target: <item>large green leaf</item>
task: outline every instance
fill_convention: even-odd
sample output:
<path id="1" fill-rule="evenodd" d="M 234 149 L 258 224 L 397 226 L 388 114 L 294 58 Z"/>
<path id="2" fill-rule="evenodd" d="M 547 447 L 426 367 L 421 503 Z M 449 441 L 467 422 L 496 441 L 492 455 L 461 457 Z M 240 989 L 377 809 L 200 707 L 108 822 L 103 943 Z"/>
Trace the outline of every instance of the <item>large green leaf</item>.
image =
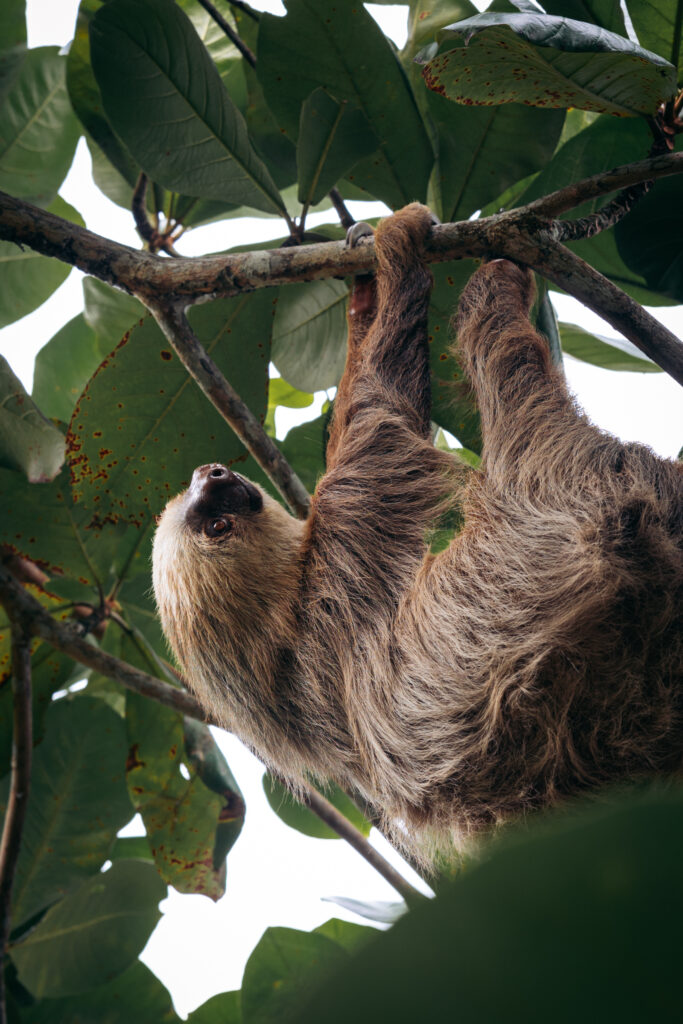
<path id="1" fill-rule="evenodd" d="M 85 992 L 80 992 L 75 996 L 58 999 L 42 999 L 35 1005 L 21 1011 L 20 1024 L 180 1024 L 180 1019 L 174 1011 L 170 995 L 164 986 L 142 962 L 138 961 L 115 978 Z M 215 1024 L 232 1024 L 227 1020 Z"/>
<path id="2" fill-rule="evenodd" d="M 132 801 L 142 816 L 157 869 L 166 882 L 181 892 L 203 894 L 217 901 L 223 895 L 225 887 L 225 856 L 229 847 L 219 829 L 228 822 L 235 823 L 231 842 L 237 837 L 244 817 L 244 803 L 223 759 L 205 738 L 206 756 L 202 769 L 210 757 L 214 771 L 198 773 L 197 731 L 189 727 L 193 744 L 185 744 L 182 716 L 135 694 L 128 693 L 126 715 L 129 750 L 127 765 L 127 784 Z M 203 773 L 212 784 L 211 789 L 202 778 Z M 188 745 L 194 754 L 190 758 Z"/>
<path id="3" fill-rule="evenodd" d="M 458 1020 L 489 1024 L 572 1024 L 585 1019 L 608 1022 L 669 1021 L 680 1017 L 680 920 L 683 913 L 683 888 L 680 877 L 680 852 L 683 841 L 683 799 L 680 789 L 639 801 L 636 796 L 614 808 L 595 805 L 552 818 L 547 826 L 491 851 L 489 861 L 471 867 L 433 899 L 412 910 L 389 931 L 362 948 L 350 966 L 317 981 L 317 992 L 293 1019 L 304 1024 L 390 1021 L 394 1024 Z"/>
<path id="4" fill-rule="evenodd" d="M 131 966 L 145 945 L 160 916 L 157 903 L 166 896 L 166 888 L 152 865 L 139 860 L 121 860 L 113 863 L 109 870 L 95 875 L 49 910 L 36 927 L 19 943 L 10 948 L 11 957 L 18 970 L 20 981 L 34 997 L 60 997 L 83 992 L 107 983 Z"/>
<path id="5" fill-rule="evenodd" d="M 460 103 L 490 106 L 505 103 L 520 102 L 543 107 L 572 107 L 627 116 L 639 114 L 652 115 L 661 102 L 671 97 L 676 91 L 676 71 L 669 62 L 615 34 L 587 23 L 527 11 L 513 14 L 480 14 L 442 30 L 438 50 L 435 44 L 423 50 L 418 59 L 425 63 L 424 78 L 430 88 Z"/>
<path id="6" fill-rule="evenodd" d="M 68 422 L 71 417 L 74 406 L 86 383 L 101 361 L 102 355 L 95 333 L 86 322 L 83 313 L 80 313 L 59 330 L 49 342 L 38 351 L 35 363 L 32 397 L 46 415 Z"/>
<path id="7" fill-rule="evenodd" d="M 569 18 L 579 21 L 592 23 L 621 36 L 627 36 L 623 14 L 619 0 L 544 0 L 543 7 L 548 14 Z"/>
<path id="8" fill-rule="evenodd" d="M 325 471 L 325 462 L 324 453 L 326 446 L 329 414 L 324 414 L 289 430 L 281 446 L 282 452 L 309 492 L 313 492 L 318 481 Z"/>
<path id="9" fill-rule="evenodd" d="M 80 507 L 88 507 L 97 520 L 125 520 L 142 524 L 161 511 L 168 499 L 188 484 L 195 466 L 212 461 L 231 462 L 245 455 L 243 446 L 219 414 L 213 410 L 189 376 L 156 324 L 148 318 L 130 332 L 96 372 L 79 402 L 70 426 L 69 440 L 73 490 Z M 256 416 L 265 415 L 272 312 L 275 299 L 272 292 L 262 291 L 193 308 L 189 318 L 200 340 Z"/>
<path id="10" fill-rule="evenodd" d="M 451 102 L 435 92 L 428 91 L 428 108 L 437 131 L 438 141 L 438 156 L 433 179 L 440 219 L 445 222 L 465 219 L 499 195 L 510 185 L 545 166 L 551 159 L 562 130 L 565 115 L 563 110 L 543 110 L 517 103 L 492 107 L 464 107 Z"/>
<path id="11" fill-rule="evenodd" d="M 644 47 L 662 56 L 679 66 L 681 54 L 681 35 L 683 31 L 683 18 L 681 10 L 681 0 L 629 0 L 628 9 L 630 17 L 640 43 Z"/>
<path id="12" fill-rule="evenodd" d="M 348 289 L 343 281 L 329 279 L 288 286 L 281 289 L 273 327 L 272 359 L 281 375 L 299 391 L 310 392 L 336 386 L 341 378 L 346 358 L 346 308 Z"/>
<path id="13" fill-rule="evenodd" d="M 269 774 L 263 776 L 263 787 L 270 806 L 285 824 L 307 836 L 324 839 L 339 839 L 340 835 L 327 825 L 305 805 L 296 800 L 281 782 Z M 331 804 L 338 810 L 360 831 L 366 836 L 370 833 L 371 825 L 346 793 L 337 786 L 333 786 L 319 790 Z"/>
<path id="14" fill-rule="evenodd" d="M 141 5 L 135 0 L 113 0 L 95 13 L 90 25 L 91 57 L 107 118 L 145 172 L 168 188 L 191 195 L 251 206 L 273 212 L 283 209 L 282 201 L 266 167 L 253 150 L 242 115 L 230 99 L 217 70 L 186 15 L 170 0 L 147 0 Z"/>
<path id="15" fill-rule="evenodd" d="M 236 991 L 222 993 L 213 997 L 193 1011 L 188 1018 L 188 1024 L 242 1024 L 241 1001 L 241 993 Z"/>
<path id="16" fill-rule="evenodd" d="M 53 200 L 70 166 L 79 134 L 78 126 L 70 104 L 65 81 L 65 60 L 56 47 L 39 47 L 27 52 L 0 109 L 0 188 L 18 197 L 31 199 L 43 206 Z"/>
<path id="17" fill-rule="evenodd" d="M 6 241 L 0 241 L 0 327 L 10 324 L 33 311 L 49 298 L 68 276 L 72 269 L 68 264 L 59 260 L 41 255 L 32 249 Z M 72 222 L 83 225 L 82 218 L 74 208 L 57 196 L 48 207 L 51 212 Z"/>
<path id="18" fill-rule="evenodd" d="M 115 524 L 107 522 L 98 527 L 91 526 L 93 512 L 74 503 L 71 494 L 68 471 L 64 470 L 52 483 L 31 485 L 21 473 L 0 469 L 0 542 L 8 545 L 18 553 L 38 563 L 52 577 L 49 590 L 69 595 L 73 600 L 98 602 L 100 591 L 107 593 L 134 559 L 144 535 L 143 531 L 121 523 Z"/>
<path id="19" fill-rule="evenodd" d="M 241 1000 L 243 1024 L 279 1024 L 290 1017 L 311 985 L 332 972 L 334 967 L 347 961 L 348 955 L 344 948 L 324 935 L 287 928 L 268 928 L 248 959 L 244 974 Z M 328 1020 L 324 1013 L 318 1020 Z M 376 1020 L 387 1020 L 380 1016 Z"/>
<path id="20" fill-rule="evenodd" d="M 34 752 L 30 797 L 13 892 L 12 925 L 16 927 L 59 899 L 76 883 L 98 871 L 106 858 L 117 832 L 132 816 L 132 808 L 126 790 L 124 773 L 126 752 L 124 728 L 120 718 L 101 701 L 79 697 L 54 703 L 46 715 L 44 738 Z M 3 780 L 2 810 L 6 806 L 8 783 L 7 779 Z"/>
<path id="21" fill-rule="evenodd" d="M 289 0 L 285 19 L 264 13 L 259 25 L 257 71 L 268 102 L 281 126 L 293 140 L 297 137 L 302 104 L 315 89 L 322 86 L 339 101 L 345 101 L 362 112 L 378 140 L 378 149 L 369 157 L 359 162 L 349 175 L 350 180 L 394 208 L 413 200 L 425 198 L 428 178 L 433 162 L 433 153 L 409 83 L 394 51 L 374 20 L 361 4 L 351 6 L 328 0 Z"/>
<path id="22" fill-rule="evenodd" d="M 139 300 L 92 277 L 86 277 L 83 281 L 83 290 L 85 307 L 84 312 L 85 322 L 96 332 L 99 349 L 103 357 L 114 349 L 134 326 L 151 315 Z"/>
<path id="23" fill-rule="evenodd" d="M 0 466 L 24 473 L 30 482 L 39 483 L 54 479 L 63 464 L 65 451 L 65 436 L 47 419 L 29 396 L 5 359 L 0 356 Z"/>
<path id="24" fill-rule="evenodd" d="M 633 345 L 624 339 L 608 338 L 589 332 L 574 324 L 561 323 L 559 326 L 563 351 L 582 361 L 604 368 L 621 371 L 644 372 L 662 372 L 659 366 L 647 358 Z"/>
<path id="25" fill-rule="evenodd" d="M 325 89 L 317 88 L 306 100 L 302 106 L 297 148 L 298 186 L 298 200 L 309 207 L 319 203 L 325 194 L 361 159 L 370 155 L 377 147 L 377 139 L 361 110 L 336 101 Z"/>
<path id="26" fill-rule="evenodd" d="M 640 201 L 633 211 L 615 227 L 615 237 L 619 254 L 630 269 L 644 278 L 648 287 L 679 302 L 683 302 L 683 205 L 681 201 L 682 187 L 680 179 L 672 178 L 656 182 L 649 193 Z"/>
<path id="27" fill-rule="evenodd" d="M 0 9 L 0 50 L 5 51 L 26 43 L 26 33 L 25 0 L 5 0 Z"/>

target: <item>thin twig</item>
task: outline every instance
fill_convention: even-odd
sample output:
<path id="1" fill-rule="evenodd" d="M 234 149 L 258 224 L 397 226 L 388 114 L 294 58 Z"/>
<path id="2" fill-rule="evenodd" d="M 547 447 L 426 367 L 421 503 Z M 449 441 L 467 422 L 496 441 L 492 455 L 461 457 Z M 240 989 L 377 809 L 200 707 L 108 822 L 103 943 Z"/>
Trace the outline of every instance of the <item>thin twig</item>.
<path id="1" fill-rule="evenodd" d="M 154 316 L 185 367 L 207 397 L 231 427 L 285 499 L 294 513 L 304 520 L 309 513 L 310 499 L 307 491 L 275 443 L 266 433 L 261 424 L 221 372 L 198 340 L 181 308 L 176 305 L 166 306 L 159 305 L 152 308 Z"/>
<path id="2" fill-rule="evenodd" d="M 18 621 L 24 624 L 27 646 L 31 636 L 40 637 L 62 652 L 129 689 L 191 718 L 210 724 L 217 725 L 194 697 L 185 690 L 170 685 L 101 650 L 78 634 L 76 625 L 71 622 L 62 623 L 54 621 L 48 612 L 14 578 L 5 566 L 0 565 L 0 601 L 13 623 Z M 391 884 L 408 899 L 420 894 L 400 875 L 328 801 L 316 793 L 311 799 L 309 808 L 347 841 Z M 15 667 L 13 678 L 26 679 Z M 1 874 L 0 883 L 4 883 L 6 875 Z M 0 886 L 0 901 L 4 892 Z M 5 842 L 5 832 L 3 832 L 3 850 Z M 27 763 L 22 755 L 22 765 Z"/>
<path id="3" fill-rule="evenodd" d="M 335 187 L 329 191 L 329 197 L 339 218 L 341 226 L 347 230 L 356 222 L 348 210 L 338 189 Z"/>
<path id="4" fill-rule="evenodd" d="M 222 30 L 239 51 L 253 69 L 256 65 L 256 59 L 253 53 L 223 16 L 209 0 L 198 0 L 199 3 Z M 241 5 L 239 9 L 244 9 Z"/>
<path id="5" fill-rule="evenodd" d="M 31 670 L 31 635 L 23 617 L 12 619 L 11 637 L 12 665 L 13 726 L 10 786 L 0 845 L 0 1024 L 6 1024 L 7 1017 L 4 978 L 5 959 L 11 925 L 11 897 L 16 868 L 18 861 L 30 787 L 33 737 L 32 732 Z"/>
<path id="6" fill-rule="evenodd" d="M 304 795 L 304 802 L 318 817 L 362 855 L 410 905 L 425 899 L 424 895 L 409 882 L 374 848 L 357 828 L 323 796 L 315 790 L 309 789 Z"/>

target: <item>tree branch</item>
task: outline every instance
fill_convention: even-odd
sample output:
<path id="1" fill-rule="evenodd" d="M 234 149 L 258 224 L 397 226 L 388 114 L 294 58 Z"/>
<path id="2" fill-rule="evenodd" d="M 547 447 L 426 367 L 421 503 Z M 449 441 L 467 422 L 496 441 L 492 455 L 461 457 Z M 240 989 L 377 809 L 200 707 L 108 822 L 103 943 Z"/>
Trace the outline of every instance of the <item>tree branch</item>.
<path id="1" fill-rule="evenodd" d="M 621 165 L 609 171 L 598 174 L 539 198 L 512 212 L 536 215 L 540 218 L 553 218 L 588 201 L 645 181 L 683 172 L 683 153 L 666 154 L 625 165 Z"/>
<path id="2" fill-rule="evenodd" d="M 536 238 L 520 235 L 513 241 L 501 237 L 493 250 L 499 255 L 525 263 L 599 315 L 683 386 L 683 345 L 679 339 L 628 295 L 570 250 L 550 237 L 542 238 Z"/>
<path id="3" fill-rule="evenodd" d="M 366 859 L 405 900 L 410 906 L 425 899 L 424 895 L 403 877 L 368 841 L 359 830 L 324 797 L 314 789 L 308 789 L 305 793 L 303 801 L 318 817 Z"/>
<path id="4" fill-rule="evenodd" d="M 254 54 L 239 36 L 210 0 L 197 0 L 239 51 L 252 68 L 256 66 L 256 59 Z"/>
<path id="5" fill-rule="evenodd" d="M 0 603 L 4 606 L 11 621 L 22 623 L 28 652 L 31 636 L 39 637 L 86 666 L 118 682 L 127 688 L 191 718 L 210 724 L 217 725 L 193 696 L 184 689 L 174 687 L 101 650 L 83 637 L 74 622 L 57 622 L 40 604 L 12 575 L 5 565 L 0 564 Z M 422 895 L 407 882 L 344 816 L 319 794 L 314 793 L 308 803 L 309 808 L 344 839 L 408 900 Z M 2 915 L 5 877 L 2 866 L 2 851 L 5 845 L 5 830 L 0 851 L 0 915 Z M 28 653 L 29 710 L 29 730 L 30 726 L 30 653 Z M 27 678 L 14 667 L 13 680 Z M 27 761 L 22 754 L 21 763 L 30 765 L 30 751 Z M 17 705 L 15 700 L 15 731 Z M 0 916 L 0 929 L 4 920 Z M 22 672 L 26 664 L 22 660 Z M 23 724 L 20 733 L 24 735 Z M 6 897 L 8 904 L 9 890 Z"/>
<path id="6" fill-rule="evenodd" d="M 294 513 L 304 520 L 309 513 L 310 499 L 307 491 L 275 443 L 266 433 L 261 424 L 230 384 L 202 346 L 193 331 L 182 309 L 176 305 L 153 304 L 150 309 L 185 367 L 207 397 L 235 432 L 285 499 Z"/>
<path id="7" fill-rule="evenodd" d="M 30 787 L 33 739 L 32 734 L 31 665 L 31 637 L 26 615 L 11 617 L 12 683 L 13 705 L 13 728 L 10 788 L 0 844 L 0 1024 L 5 1024 L 7 1018 L 4 979 L 5 959 L 11 924 L 11 895 L 20 849 Z"/>

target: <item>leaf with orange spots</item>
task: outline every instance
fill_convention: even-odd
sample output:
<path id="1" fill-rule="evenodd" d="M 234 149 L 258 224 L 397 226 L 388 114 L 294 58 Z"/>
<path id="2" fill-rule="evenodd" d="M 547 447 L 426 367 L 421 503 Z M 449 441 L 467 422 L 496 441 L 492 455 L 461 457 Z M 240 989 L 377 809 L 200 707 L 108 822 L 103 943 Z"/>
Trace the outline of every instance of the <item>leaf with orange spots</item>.
<path id="1" fill-rule="evenodd" d="M 195 466 L 212 461 L 233 462 L 245 456 L 244 446 L 191 379 L 156 324 L 148 318 L 131 331 L 97 370 L 78 402 L 69 428 L 68 443 L 73 495 L 79 508 L 87 508 L 94 523 L 119 520 L 142 524 L 161 512 L 168 499 L 188 484 Z M 277 293 L 268 290 L 195 307 L 189 318 L 202 344 L 256 416 L 266 416 L 270 340 Z"/>
<path id="2" fill-rule="evenodd" d="M 225 889 L 225 854 L 239 832 L 244 814 L 244 801 L 210 735 L 199 723 L 188 741 L 185 736 L 182 716 L 136 694 L 127 693 L 126 718 L 129 749 L 127 773 L 128 790 L 133 802 L 143 819 L 156 866 L 165 881 L 181 892 L 204 894 L 217 901 Z"/>
<path id="3" fill-rule="evenodd" d="M 586 22 L 525 11 L 513 14 L 480 14 L 445 28 L 438 35 L 439 42 L 424 48 L 415 59 L 424 65 L 423 76 L 429 88 L 458 103 L 491 106 L 507 103 L 523 103 L 543 107 L 571 107 L 626 116 L 653 115 L 661 103 L 676 93 L 676 70 L 669 62 L 622 37 Z"/>
<path id="4" fill-rule="evenodd" d="M 3 511 L 0 521 L 0 543 L 37 563 L 51 576 L 50 589 L 83 601 L 98 601 L 98 582 L 106 592 L 124 570 L 139 567 L 133 558 L 141 539 L 140 531 L 131 526 L 107 523 L 91 526 L 92 513 L 83 507 L 74 505 L 66 469 L 50 484 L 29 484 L 21 474 L 0 468 L 0 505 Z"/>

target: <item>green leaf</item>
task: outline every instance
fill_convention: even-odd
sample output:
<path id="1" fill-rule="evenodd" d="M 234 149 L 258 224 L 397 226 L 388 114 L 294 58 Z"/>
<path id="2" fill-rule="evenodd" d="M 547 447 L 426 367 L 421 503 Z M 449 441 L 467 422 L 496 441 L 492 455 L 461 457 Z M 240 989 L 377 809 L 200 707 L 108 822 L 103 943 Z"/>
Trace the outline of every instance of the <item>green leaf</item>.
<path id="1" fill-rule="evenodd" d="M 91 58 L 108 119 L 144 170 L 167 188 L 190 195 L 251 206 L 273 212 L 283 210 L 282 201 L 266 167 L 253 150 L 242 115 L 231 100 L 212 61 L 186 15 L 170 0 L 147 0 L 142 6 L 135 0 L 113 0 L 96 12 L 90 26 Z"/>
<path id="2" fill-rule="evenodd" d="M 450 24 L 463 20 L 477 14 L 477 7 L 468 0 L 440 0 L 436 5 L 430 0 L 411 0 L 408 18 L 408 32 L 406 44 L 401 54 L 402 59 L 412 62 L 414 56 L 419 49 L 432 41 L 439 30 Z"/>
<path id="3" fill-rule="evenodd" d="M 619 254 L 630 269 L 644 278 L 648 287 L 678 302 L 683 302 L 683 208 L 681 202 L 681 181 L 673 178 L 656 182 L 648 194 L 643 197 L 627 217 L 617 224 L 614 235 Z"/>
<path id="4" fill-rule="evenodd" d="M 321 934 L 332 940 L 350 953 L 356 950 L 376 934 L 374 929 L 336 918 L 332 918 L 312 931 L 316 934 Z"/>
<path id="5" fill-rule="evenodd" d="M 683 22 L 680 0 L 629 0 L 628 11 L 639 41 L 642 46 L 663 56 L 677 66 L 680 62 L 681 50 L 681 34 L 683 30 Z"/>
<path id="6" fill-rule="evenodd" d="M 152 972 L 142 962 L 138 961 L 115 978 L 85 992 L 79 992 L 77 996 L 60 999 L 41 999 L 39 1003 L 21 1012 L 20 1024 L 180 1024 L 180 1019 L 173 1010 L 170 994 Z M 231 1024 L 227 1020 L 216 1024 Z"/>
<path id="7" fill-rule="evenodd" d="M 667 61 L 619 36 L 587 23 L 535 13 L 526 12 L 511 14 L 480 14 L 442 30 L 438 56 L 434 45 L 423 50 L 417 59 L 426 65 L 423 73 L 428 87 L 457 102 L 487 106 L 518 102 L 544 107 L 575 107 L 626 116 L 653 115 L 660 103 L 672 96 L 676 89 L 676 71 Z"/>
<path id="8" fill-rule="evenodd" d="M 627 36 L 623 13 L 620 6 L 619 0 L 544 0 L 543 7 L 548 14 L 561 16 L 579 21 L 592 23 L 621 36 Z"/>
<path id="9" fill-rule="evenodd" d="M 68 439 L 73 490 L 80 508 L 88 508 L 97 520 L 125 520 L 140 524 L 162 510 L 168 499 L 188 484 L 195 466 L 211 461 L 232 462 L 245 454 L 241 442 L 192 381 L 156 324 L 149 318 L 133 329 L 96 372 L 77 406 L 70 427 Z M 193 308 L 189 318 L 200 340 L 255 415 L 265 415 L 270 333 L 272 328 L 273 292 L 262 291 Z"/>
<path id="10" fill-rule="evenodd" d="M 281 289 L 273 326 L 272 359 L 281 375 L 298 390 L 309 393 L 337 385 L 342 375 L 346 358 L 346 309 L 348 290 L 344 282 L 333 279 L 328 279 L 287 286 Z"/>
<path id="11" fill-rule="evenodd" d="M 45 643 L 38 642 L 32 655 L 31 662 L 33 732 L 34 746 L 43 739 L 45 714 L 52 703 L 52 694 L 73 679 L 75 661 Z M 10 769 L 10 764 L 13 733 L 13 713 L 14 703 L 10 682 L 10 627 L 3 610 L 0 614 L 0 776 L 4 776 Z M 57 602 L 31 588 L 34 593 L 50 611 L 54 613 Z M 65 618 L 64 612 L 60 617 Z"/>
<path id="12" fill-rule="evenodd" d="M 352 962 L 318 984 L 316 992 L 293 1018 L 300 1024 L 346 1024 L 360 1014 L 363 1020 L 399 1023 L 454 1020 L 519 1024 L 573 1024 L 587 1018 L 612 1022 L 677 1020 L 680 1008 L 680 920 L 683 913 L 683 888 L 680 883 L 680 850 L 683 843 L 683 798 L 680 787 L 641 799 L 634 795 L 613 807 L 594 804 L 550 817 L 545 824 L 493 848 L 485 862 L 468 868 L 434 900 L 426 901 L 361 950 Z"/>
<path id="13" fill-rule="evenodd" d="M 18 553 L 36 562 L 52 577 L 50 590 L 68 594 L 72 599 L 98 603 L 100 590 L 106 593 L 118 579 L 139 547 L 144 534 L 133 526 L 105 523 L 99 527 L 91 526 L 93 512 L 73 503 L 68 470 L 64 471 L 50 484 L 30 484 L 20 473 L 0 469 L 0 506 L 4 510 L 0 520 L 0 543 L 8 544 Z"/>
<path id="14" fill-rule="evenodd" d="M 473 261 L 462 260 L 447 264 L 432 264 L 434 284 L 429 311 L 428 332 L 432 378 L 432 420 L 455 436 L 463 446 L 476 452 L 481 451 L 481 440 L 479 415 L 471 388 L 453 351 L 455 340 L 451 331 L 451 321 L 462 291 L 475 267 Z"/>
<path id="15" fill-rule="evenodd" d="M 562 348 L 561 344 L 559 326 L 556 312 L 549 295 L 546 283 L 537 281 L 539 301 L 538 299 L 535 327 L 546 337 L 552 361 L 556 365 L 561 367 L 563 363 Z"/>
<path id="16" fill-rule="evenodd" d="M 660 367 L 646 357 L 633 345 L 624 339 L 608 338 L 587 331 L 577 325 L 562 323 L 559 325 L 563 351 L 582 361 L 611 370 L 639 372 L 662 372 Z"/>
<path id="17" fill-rule="evenodd" d="M 277 408 L 282 406 L 290 408 L 305 408 L 310 406 L 315 398 L 312 394 L 300 391 L 290 385 L 284 378 L 271 376 L 269 380 L 268 399 L 268 410 L 264 423 L 264 427 L 271 436 L 275 437 L 275 413 Z"/>
<path id="18" fill-rule="evenodd" d="M 26 33 L 25 0 L 4 0 L 0 10 L 0 48 L 3 52 L 26 43 Z"/>
<path id="19" fill-rule="evenodd" d="M 132 808 L 126 791 L 124 775 L 126 747 L 123 723 L 103 702 L 81 696 L 74 699 L 57 701 L 50 707 L 45 719 L 45 736 L 34 752 L 30 797 L 13 891 L 12 924 L 15 928 L 58 900 L 76 883 L 98 872 L 108 853 L 117 832 L 132 817 Z M 6 807 L 9 779 L 2 782 L 2 811 Z"/>
<path id="20" fill-rule="evenodd" d="M 74 406 L 86 383 L 101 361 L 102 357 L 95 333 L 86 322 L 83 313 L 80 313 L 59 330 L 49 342 L 41 348 L 36 356 L 32 397 L 45 414 L 68 423 L 71 417 Z"/>
<path id="21" fill-rule="evenodd" d="M 67 278 L 72 268 L 68 264 L 53 258 L 42 256 L 28 247 L 24 248 L 13 242 L 0 241 L 0 328 L 12 323 L 41 306 Z M 48 207 L 50 212 L 83 226 L 82 219 L 76 210 L 58 196 Z"/>
<path id="22" fill-rule="evenodd" d="M 79 132 L 77 122 L 70 105 L 65 82 L 65 58 L 60 56 L 56 47 L 39 47 L 27 52 L 0 109 L 0 188 L 20 198 L 30 199 L 44 206 L 53 200 L 71 164 Z"/>
<path id="23" fill-rule="evenodd" d="M 295 149 L 291 141 L 281 130 L 266 101 L 256 70 L 242 61 L 247 89 L 247 106 L 245 116 L 250 137 L 255 147 L 266 163 L 273 179 L 281 190 L 294 185 L 297 177 Z M 253 53 L 257 53 L 260 21 L 256 21 L 243 10 L 233 9 L 233 14 L 240 37 L 250 48 Z"/>
<path id="24" fill-rule="evenodd" d="M 377 147 L 377 139 L 361 110 L 349 106 L 347 101 L 338 102 L 323 89 L 318 87 L 306 100 L 302 106 L 297 148 L 298 186 L 299 201 L 309 207 L 319 203 L 325 195 L 361 159 L 370 155 Z"/>
<path id="25" fill-rule="evenodd" d="M 240 52 L 213 18 L 209 12 L 205 10 L 197 0 L 175 0 L 189 18 L 196 33 L 208 52 L 233 102 L 244 115 L 247 105 L 247 94 L 244 70 L 245 62 Z M 234 19 L 229 8 L 221 12 L 226 20 L 234 28 Z"/>
<path id="26" fill-rule="evenodd" d="M 244 815 L 244 802 L 225 764 L 215 750 L 200 758 L 197 731 L 188 733 L 195 743 L 186 750 L 182 716 L 134 693 L 128 693 L 126 718 L 129 748 L 126 776 L 130 797 L 143 819 L 156 866 L 163 879 L 180 892 L 203 894 L 217 901 L 225 891 L 225 855 L 239 833 Z M 198 760 L 203 760 L 201 775 L 197 770 Z M 233 825 L 229 837 L 225 832 L 228 825 Z M 203 778 L 213 782 L 210 789 Z M 210 756 L 212 764 L 206 767 Z"/>
<path id="27" fill-rule="evenodd" d="M 289 430 L 280 447 L 282 452 L 309 492 L 313 492 L 318 481 L 325 471 L 325 460 L 324 453 L 326 448 L 329 413 L 324 414 Z"/>
<path id="28" fill-rule="evenodd" d="M 183 724 L 184 732 L 184 743 L 189 762 L 199 778 L 210 791 L 219 795 L 222 801 L 216 832 L 216 839 L 214 847 L 214 866 L 219 869 L 238 837 L 243 826 L 246 808 L 243 796 L 233 775 L 208 726 L 201 722 L 186 717 Z"/>
<path id="29" fill-rule="evenodd" d="M 321 979 L 329 975 L 335 966 L 346 961 L 348 955 L 341 947 L 324 935 L 287 928 L 268 928 L 252 953 L 245 968 L 242 990 L 242 1015 L 244 1024 L 279 1024 L 290 1016 L 312 984 L 319 983 Z M 318 1020 L 327 1020 L 325 1013 Z"/>
<path id="30" fill-rule="evenodd" d="M 340 836 L 307 807 L 296 800 L 282 783 L 267 772 L 263 777 L 263 787 L 270 806 L 285 824 L 307 836 L 322 839 L 339 839 Z M 366 836 L 370 833 L 371 825 L 346 793 L 337 786 L 333 784 L 324 788 L 316 786 L 317 790 L 359 830 Z"/>
<path id="31" fill-rule="evenodd" d="M 432 149 L 408 80 L 391 45 L 362 4 L 350 6 L 329 0 L 289 0 L 285 19 L 262 13 L 259 27 L 257 72 L 269 104 L 279 123 L 293 140 L 298 135 L 302 103 L 320 85 L 339 101 L 345 101 L 362 112 L 378 141 L 377 152 L 357 163 L 348 177 L 351 181 L 394 208 L 416 199 L 424 199 L 433 160 Z"/>
<path id="32" fill-rule="evenodd" d="M 542 168 L 551 160 L 563 126 L 564 110 L 542 110 L 516 103 L 505 106 L 485 107 L 459 106 L 433 91 L 428 91 L 428 108 L 438 134 L 438 157 L 433 179 L 440 217 L 444 222 L 466 219 L 517 181 Z"/>
<path id="33" fill-rule="evenodd" d="M 241 993 L 237 990 L 216 995 L 200 1006 L 188 1016 L 188 1024 L 242 1024 L 241 1001 Z"/>
<path id="34" fill-rule="evenodd" d="M 65 996 L 86 991 L 106 983 L 129 968 L 143 948 L 160 917 L 158 902 L 166 896 L 166 888 L 152 865 L 139 860 L 116 861 L 108 871 L 95 875 L 49 910 L 36 927 L 19 943 L 11 947 L 11 957 L 18 970 L 20 982 L 37 998 Z"/>
<path id="35" fill-rule="evenodd" d="M 83 288 L 85 308 L 83 314 L 86 322 L 97 335 L 99 351 L 103 357 L 112 351 L 130 331 L 135 326 L 151 316 L 141 302 L 132 296 L 114 288 L 95 278 L 87 277 L 83 279 Z"/>
<path id="36" fill-rule="evenodd" d="M 29 396 L 5 359 L 0 355 L 0 466 L 24 473 L 30 482 L 39 483 L 54 479 L 63 464 L 65 451 L 65 440 L 63 435 L 42 413 Z"/>
<path id="37" fill-rule="evenodd" d="M 130 859 L 138 859 L 153 862 L 153 858 L 148 839 L 146 835 L 140 836 L 129 836 L 117 837 L 109 853 L 109 859 L 113 860 Z"/>
<path id="38" fill-rule="evenodd" d="M 330 902 L 367 919 L 378 923 L 393 924 L 405 914 L 408 908 L 404 901 L 363 901 L 342 897 L 326 897 L 326 902 Z"/>

